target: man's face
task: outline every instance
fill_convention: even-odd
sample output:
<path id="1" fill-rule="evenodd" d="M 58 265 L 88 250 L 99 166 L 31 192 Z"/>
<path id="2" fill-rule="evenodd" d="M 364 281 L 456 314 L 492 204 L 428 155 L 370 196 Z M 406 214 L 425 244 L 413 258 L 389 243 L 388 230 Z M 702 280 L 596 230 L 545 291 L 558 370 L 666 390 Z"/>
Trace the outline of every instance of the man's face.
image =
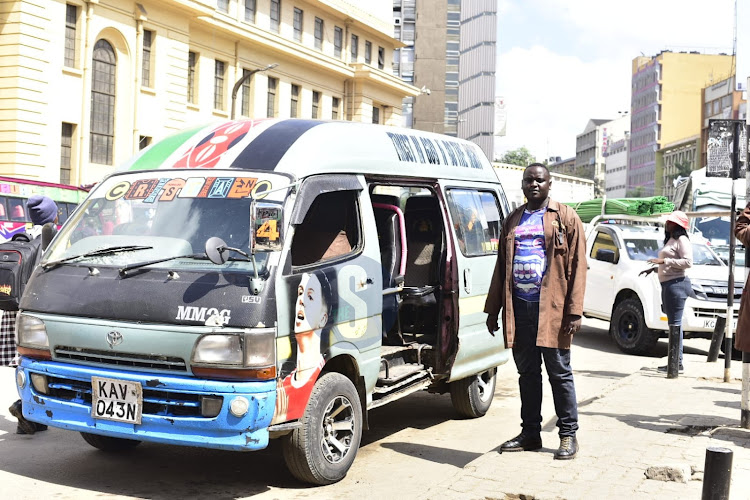
<path id="1" fill-rule="evenodd" d="M 548 173 L 544 168 L 535 166 L 527 168 L 524 172 L 522 182 L 522 190 L 526 198 L 530 202 L 540 203 L 548 198 L 551 181 Z"/>

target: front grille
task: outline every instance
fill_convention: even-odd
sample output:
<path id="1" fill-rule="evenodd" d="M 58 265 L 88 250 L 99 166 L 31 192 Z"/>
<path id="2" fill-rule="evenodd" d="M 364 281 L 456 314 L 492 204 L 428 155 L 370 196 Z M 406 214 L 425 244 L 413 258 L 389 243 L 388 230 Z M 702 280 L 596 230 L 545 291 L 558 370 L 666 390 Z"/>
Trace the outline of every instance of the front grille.
<path id="1" fill-rule="evenodd" d="M 149 389 L 143 388 L 143 404 L 142 415 L 177 417 L 201 417 L 201 399 L 202 395 L 170 391 Z M 48 395 L 53 398 L 91 406 L 92 402 L 92 388 L 91 383 L 73 379 L 48 376 L 47 379 L 49 388 Z"/>
<path id="2" fill-rule="evenodd" d="M 167 356 L 139 354 L 97 350 L 66 346 L 57 346 L 55 349 L 55 355 L 56 359 L 64 359 L 98 364 L 149 369 L 156 369 L 177 372 L 187 372 L 186 362 L 182 358 Z"/>
<path id="3" fill-rule="evenodd" d="M 695 308 L 694 306 L 693 311 L 696 317 L 702 319 L 714 319 L 720 316 L 726 316 L 726 309 L 722 310 L 713 309 L 705 308 Z M 734 308 L 733 313 L 734 318 L 737 319 L 738 317 L 738 310 Z"/>

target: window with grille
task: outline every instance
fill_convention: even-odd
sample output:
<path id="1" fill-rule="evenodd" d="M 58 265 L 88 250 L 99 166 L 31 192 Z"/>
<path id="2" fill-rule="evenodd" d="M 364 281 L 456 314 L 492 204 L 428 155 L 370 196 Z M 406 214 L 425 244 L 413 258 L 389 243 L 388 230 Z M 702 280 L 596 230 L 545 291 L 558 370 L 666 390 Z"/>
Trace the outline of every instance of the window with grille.
<path id="1" fill-rule="evenodd" d="M 225 62 L 217 60 L 216 59 L 215 64 L 214 93 L 214 108 L 218 110 L 224 110 L 224 93 L 225 71 Z"/>
<path id="2" fill-rule="evenodd" d="M 372 123 L 375 124 L 379 124 L 380 122 L 380 108 L 374 105 L 372 109 Z"/>
<path id="3" fill-rule="evenodd" d="M 74 5 L 67 4 L 66 7 L 65 43 L 64 61 L 64 65 L 68 67 L 76 67 L 76 29 L 78 8 Z"/>
<path id="4" fill-rule="evenodd" d="M 293 23 L 294 35 L 294 39 L 299 42 L 303 41 L 302 40 L 303 22 L 303 11 L 298 8 L 294 8 L 294 16 Z"/>
<path id="5" fill-rule="evenodd" d="M 312 96 L 312 118 L 315 119 L 319 118 L 319 108 L 321 93 L 318 91 L 313 91 Z"/>
<path id="6" fill-rule="evenodd" d="M 314 35 L 315 41 L 315 48 L 322 51 L 323 41 L 324 25 L 324 21 L 316 16 L 315 21 Z"/>
<path id="7" fill-rule="evenodd" d="M 217 0 L 217 8 L 222 12 L 227 13 L 228 11 L 229 4 L 229 0 Z"/>
<path id="8" fill-rule="evenodd" d="M 365 41 L 365 46 L 364 53 L 365 63 L 367 64 L 371 64 L 372 54 L 372 43 L 369 41 Z"/>
<path id="9" fill-rule="evenodd" d="M 143 35 L 142 67 L 142 86 L 152 88 L 151 75 L 151 70 L 152 44 L 154 31 L 144 30 Z"/>
<path id="10" fill-rule="evenodd" d="M 91 123 L 90 144 L 90 161 L 97 164 L 112 165 L 113 161 L 115 97 L 116 69 L 116 57 L 115 52 L 111 44 L 105 40 L 101 39 L 95 43 L 92 58 Z"/>
<path id="11" fill-rule="evenodd" d="M 299 96 L 300 89 L 299 85 L 294 85 L 294 83 L 291 87 L 291 97 L 290 118 L 298 118 Z"/>
<path id="12" fill-rule="evenodd" d="M 338 120 L 339 118 L 340 103 L 340 99 L 337 97 L 333 97 L 332 100 L 332 119 L 334 120 Z"/>
<path id="13" fill-rule="evenodd" d="M 192 51 L 188 53 L 188 66 L 187 89 L 187 98 L 188 102 L 192 104 L 196 104 L 196 89 L 195 82 L 197 57 L 196 53 Z"/>
<path id="14" fill-rule="evenodd" d="M 256 0 L 245 0 L 244 15 L 244 21 L 251 23 L 256 23 Z"/>
<path id="15" fill-rule="evenodd" d="M 359 45 L 358 40 L 359 40 L 357 35 L 352 34 L 351 37 L 350 58 L 350 62 L 356 63 L 358 58 L 358 49 Z"/>
<path id="16" fill-rule="evenodd" d="M 278 83 L 278 79 L 269 77 L 268 80 L 267 103 L 267 117 L 271 118 L 276 116 L 276 95 Z"/>
<path id="17" fill-rule="evenodd" d="M 242 69 L 242 73 L 244 81 L 243 82 L 241 90 L 241 115 L 250 117 L 250 78 L 245 79 L 250 71 L 246 69 Z"/>
<path id="18" fill-rule="evenodd" d="M 341 58 L 343 41 L 343 29 L 337 26 L 334 29 L 334 56 L 337 58 Z"/>
<path id="19" fill-rule="evenodd" d="M 385 48 L 379 45 L 378 50 L 378 69 L 384 69 L 385 63 Z"/>
<path id="20" fill-rule="evenodd" d="M 280 0 L 271 0 L 270 5 L 270 28 L 272 31 L 279 32 L 280 20 Z"/>
<path id="21" fill-rule="evenodd" d="M 71 176 L 72 153 L 73 137 L 73 124 L 69 123 L 62 123 L 61 136 L 60 176 L 60 184 L 70 184 Z"/>

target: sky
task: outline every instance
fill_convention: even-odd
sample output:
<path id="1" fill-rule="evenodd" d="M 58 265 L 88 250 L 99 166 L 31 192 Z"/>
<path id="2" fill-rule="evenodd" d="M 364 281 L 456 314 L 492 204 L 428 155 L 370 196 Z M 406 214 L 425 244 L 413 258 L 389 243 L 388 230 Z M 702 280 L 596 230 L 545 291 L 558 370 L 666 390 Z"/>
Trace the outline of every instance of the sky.
<path id="1" fill-rule="evenodd" d="M 525 145 L 538 160 L 559 156 L 565 159 L 575 156 L 575 136 L 581 134 L 590 119 L 613 119 L 619 117 L 618 111 L 629 111 L 632 60 L 639 55 L 654 56 L 664 49 L 731 54 L 733 49 L 735 0 L 630 0 L 626 1 L 588 0 L 498 0 L 498 56 L 496 72 L 496 95 L 505 97 L 507 116 L 506 137 L 495 137 L 496 156 Z M 750 57 L 750 37 L 740 33 L 737 51 L 739 58 Z M 744 12 L 750 11 L 750 0 L 738 0 L 742 19 L 750 19 Z"/>

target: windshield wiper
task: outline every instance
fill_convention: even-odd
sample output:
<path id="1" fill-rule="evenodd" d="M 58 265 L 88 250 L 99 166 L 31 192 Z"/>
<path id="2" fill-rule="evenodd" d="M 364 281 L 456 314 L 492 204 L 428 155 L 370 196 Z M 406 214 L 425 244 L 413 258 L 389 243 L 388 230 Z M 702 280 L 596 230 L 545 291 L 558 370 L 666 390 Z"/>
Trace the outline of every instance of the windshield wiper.
<path id="1" fill-rule="evenodd" d="M 172 260 L 183 258 L 188 258 L 198 260 L 207 260 L 208 258 L 205 253 L 203 254 L 190 254 L 180 255 L 147 261 L 129 264 L 119 269 L 120 276 L 126 276 L 127 271 L 144 267 L 154 264 L 165 262 Z"/>
<path id="2" fill-rule="evenodd" d="M 80 259 L 114 254 L 129 251 L 135 251 L 152 249 L 152 246 L 136 245 L 124 245 L 120 246 L 116 246 L 104 248 L 78 255 L 68 257 L 54 261 L 43 263 L 41 267 L 45 270 L 48 270 L 61 264 Z"/>

